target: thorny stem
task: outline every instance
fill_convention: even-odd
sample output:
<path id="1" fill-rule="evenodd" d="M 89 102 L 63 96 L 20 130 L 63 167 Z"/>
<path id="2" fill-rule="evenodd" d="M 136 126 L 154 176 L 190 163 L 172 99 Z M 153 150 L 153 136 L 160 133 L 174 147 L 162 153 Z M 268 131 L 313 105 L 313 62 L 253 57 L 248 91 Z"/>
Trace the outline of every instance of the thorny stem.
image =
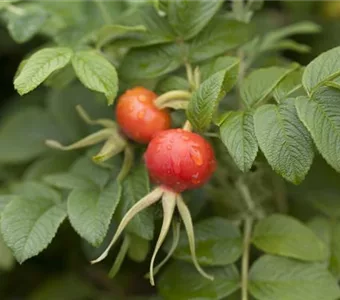
<path id="1" fill-rule="evenodd" d="M 248 278 L 249 278 L 248 274 L 249 264 L 250 244 L 252 229 L 253 222 L 253 218 L 248 216 L 245 220 L 244 225 L 244 235 L 243 246 L 242 267 L 241 284 L 242 300 L 248 300 Z"/>
<path id="2" fill-rule="evenodd" d="M 98 7 L 106 24 L 111 24 L 112 22 L 110 14 L 109 14 L 107 9 L 103 4 L 103 0 L 94 0 Z"/>

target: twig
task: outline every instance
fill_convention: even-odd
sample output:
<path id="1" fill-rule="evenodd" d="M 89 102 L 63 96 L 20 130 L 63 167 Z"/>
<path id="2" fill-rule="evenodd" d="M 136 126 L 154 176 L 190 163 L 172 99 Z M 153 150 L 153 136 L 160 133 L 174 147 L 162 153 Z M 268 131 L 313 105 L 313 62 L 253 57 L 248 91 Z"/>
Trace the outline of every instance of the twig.
<path id="1" fill-rule="evenodd" d="M 242 300 L 248 300 L 248 282 L 249 274 L 248 276 L 249 264 L 250 244 L 252 229 L 253 221 L 253 217 L 249 217 L 245 219 L 244 226 L 244 233 L 243 248 L 242 267 L 241 284 Z"/>

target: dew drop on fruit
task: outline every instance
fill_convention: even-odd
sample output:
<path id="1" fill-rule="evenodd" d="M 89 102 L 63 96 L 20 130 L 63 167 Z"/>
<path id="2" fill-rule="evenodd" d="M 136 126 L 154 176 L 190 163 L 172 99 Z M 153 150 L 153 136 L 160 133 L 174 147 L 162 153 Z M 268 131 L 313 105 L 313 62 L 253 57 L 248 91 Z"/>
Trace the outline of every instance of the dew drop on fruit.
<path id="1" fill-rule="evenodd" d="M 166 147 L 168 150 L 172 150 L 172 145 L 168 144 L 170 145 L 166 145 L 168 146 Z"/>
<path id="2" fill-rule="evenodd" d="M 142 120 L 145 115 L 145 111 L 143 110 L 139 112 L 138 112 L 137 116 L 139 120 L 140 119 L 141 121 L 141 118 Z"/>
<path id="3" fill-rule="evenodd" d="M 203 164 L 203 159 L 201 154 L 198 150 L 193 147 L 190 150 L 190 156 L 191 158 L 197 166 L 202 166 Z"/>
<path id="4" fill-rule="evenodd" d="M 200 180 L 195 178 L 194 178 L 190 181 L 194 184 L 199 184 L 200 182 Z"/>
<path id="5" fill-rule="evenodd" d="M 189 139 L 187 136 L 183 135 L 181 137 L 182 140 L 186 141 L 190 140 Z"/>
<path id="6" fill-rule="evenodd" d="M 147 98 L 145 95 L 139 95 L 138 100 L 141 102 L 146 102 Z"/>

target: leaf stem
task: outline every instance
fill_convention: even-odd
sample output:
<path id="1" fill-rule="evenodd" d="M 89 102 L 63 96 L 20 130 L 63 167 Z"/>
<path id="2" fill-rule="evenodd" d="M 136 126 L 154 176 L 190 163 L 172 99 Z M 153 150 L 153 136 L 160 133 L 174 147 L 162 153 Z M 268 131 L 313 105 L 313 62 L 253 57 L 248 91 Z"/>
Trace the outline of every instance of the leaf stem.
<path id="1" fill-rule="evenodd" d="M 111 278 L 115 277 L 117 273 L 118 273 L 126 255 L 128 251 L 130 244 L 130 239 L 128 235 L 126 234 L 124 238 L 123 242 L 117 256 L 113 265 L 110 271 L 108 276 Z"/>
<path id="2" fill-rule="evenodd" d="M 242 300 L 248 300 L 248 295 L 249 267 L 249 262 L 250 246 L 252 229 L 253 221 L 253 217 L 249 217 L 245 219 L 244 226 L 244 235 L 243 246 L 242 267 L 241 284 Z"/>
<path id="3" fill-rule="evenodd" d="M 103 4 L 103 1 L 101 0 L 94 0 L 98 7 L 106 24 L 111 24 L 112 22 L 110 14 L 109 15 L 108 11 Z"/>

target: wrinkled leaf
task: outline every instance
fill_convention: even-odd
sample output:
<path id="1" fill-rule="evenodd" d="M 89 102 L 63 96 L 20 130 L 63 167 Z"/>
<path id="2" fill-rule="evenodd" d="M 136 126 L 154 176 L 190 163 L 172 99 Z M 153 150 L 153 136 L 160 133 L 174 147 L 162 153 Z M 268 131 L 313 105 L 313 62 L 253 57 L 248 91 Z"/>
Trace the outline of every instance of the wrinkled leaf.
<path id="1" fill-rule="evenodd" d="M 268 253 L 277 255 L 290 257 L 306 261 L 321 261 L 326 259 L 328 255 L 327 249 L 325 243 L 321 240 L 306 226 L 294 218 L 283 215 L 275 214 L 260 221 L 255 227 L 252 240 L 256 247 Z"/>

